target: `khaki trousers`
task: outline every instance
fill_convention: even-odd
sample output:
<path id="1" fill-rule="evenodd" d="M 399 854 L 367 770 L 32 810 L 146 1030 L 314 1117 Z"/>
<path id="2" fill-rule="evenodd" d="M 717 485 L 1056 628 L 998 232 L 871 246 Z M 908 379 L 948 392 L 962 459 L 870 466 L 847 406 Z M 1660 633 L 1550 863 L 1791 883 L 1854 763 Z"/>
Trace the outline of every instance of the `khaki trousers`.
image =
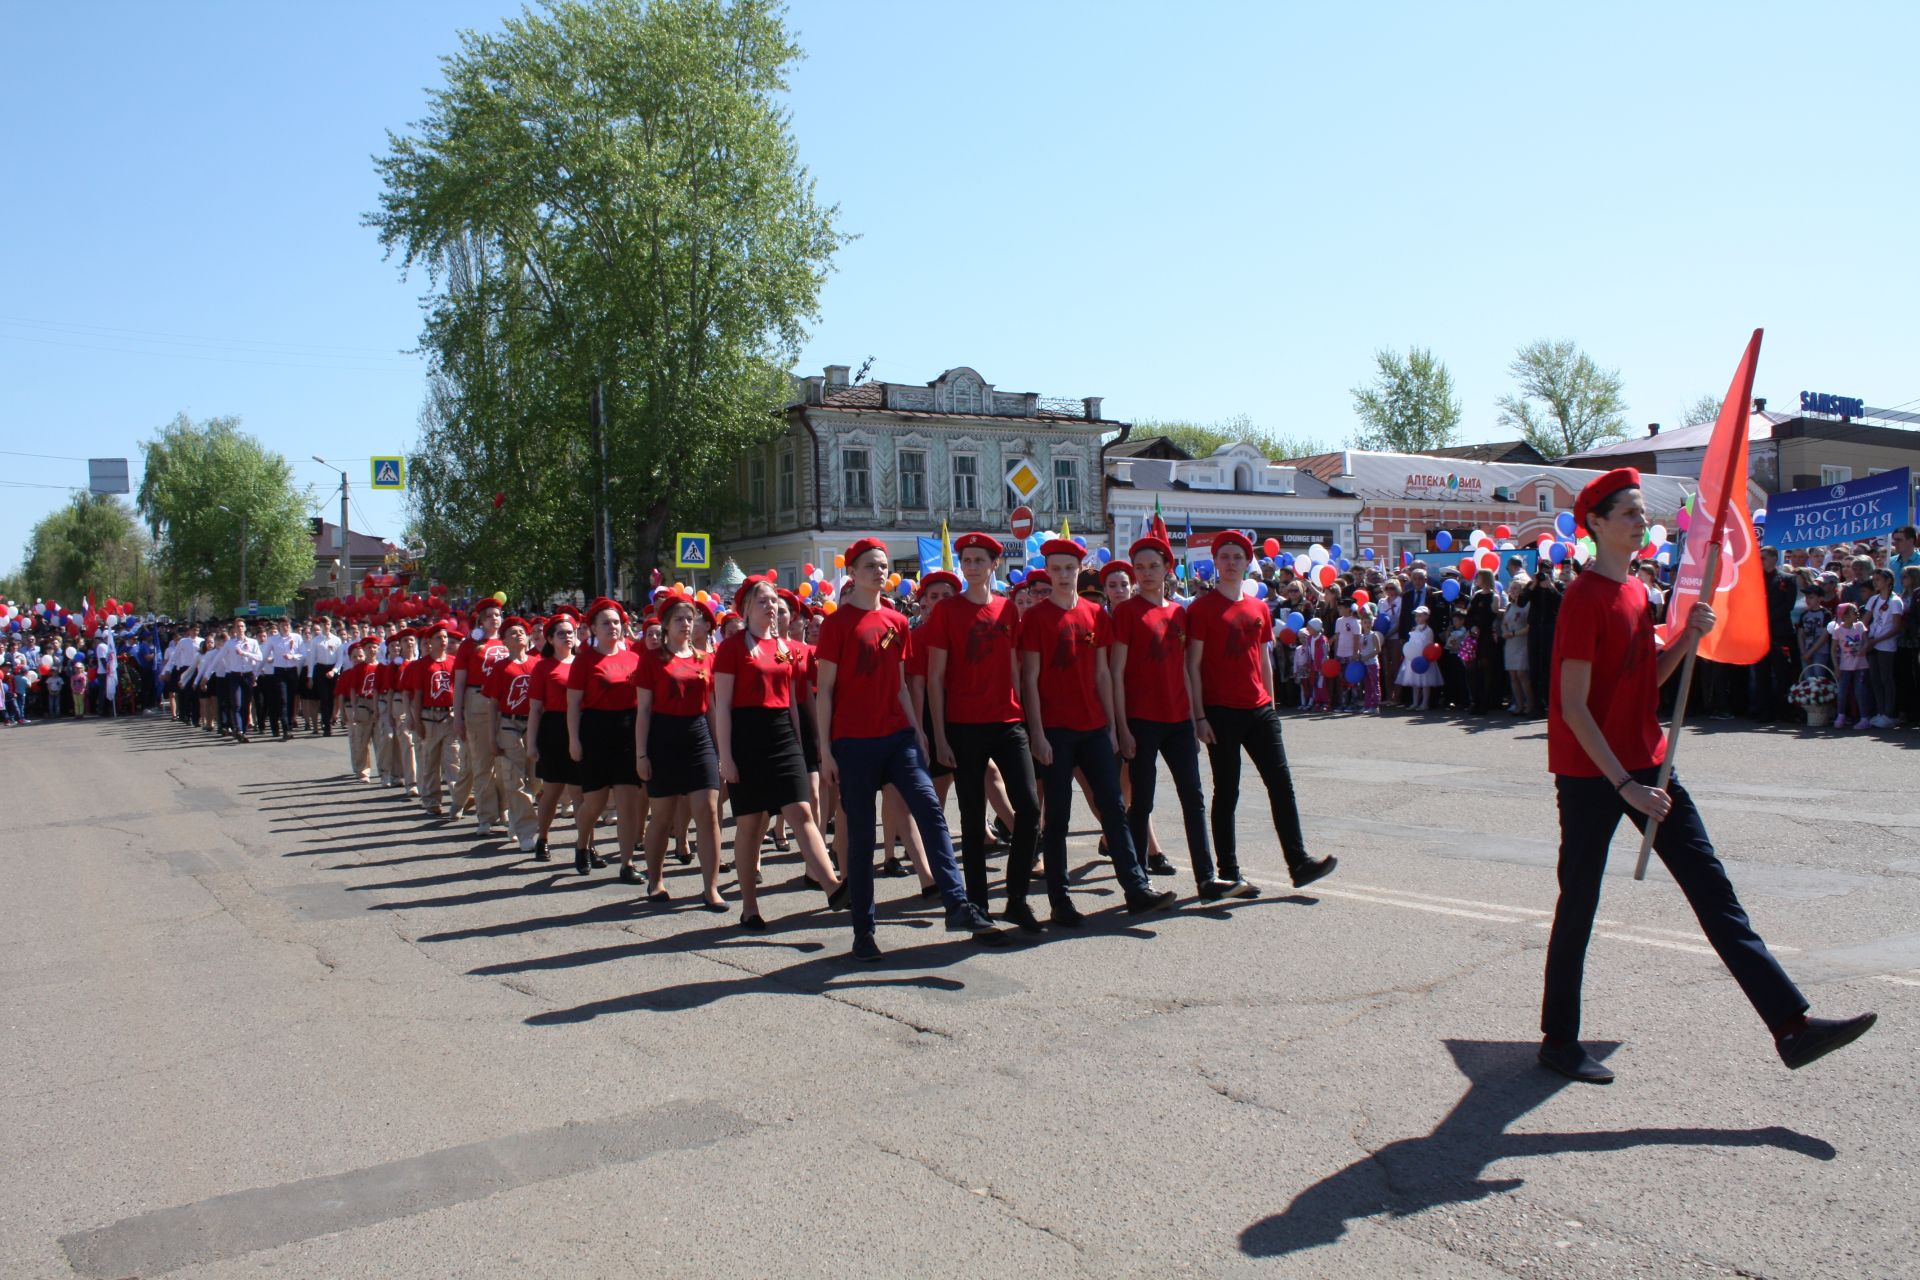
<path id="1" fill-rule="evenodd" d="M 538 836 L 537 798 L 527 756 L 525 724 L 501 723 L 496 740 L 500 754 L 493 761 L 496 784 L 505 801 L 507 832 L 524 846 L 530 848 Z"/>
<path id="2" fill-rule="evenodd" d="M 375 728 L 376 711 L 373 704 L 355 699 L 347 708 L 349 766 L 352 773 L 361 780 L 370 780 L 373 763 L 372 745 Z"/>
<path id="3" fill-rule="evenodd" d="M 395 760 L 395 783 L 417 793 L 419 783 L 417 752 L 420 745 L 414 731 L 412 719 L 396 720 L 392 737 Z"/>
<path id="4" fill-rule="evenodd" d="M 465 704 L 465 739 L 459 754 L 459 770 L 454 787 L 453 808 L 457 815 L 470 802 L 474 805 L 478 822 L 496 824 L 503 820 L 503 799 L 490 762 L 491 751 L 499 730 L 499 719 L 497 705 L 484 694 L 468 688 Z"/>
<path id="5" fill-rule="evenodd" d="M 381 693 L 376 700 L 376 714 L 374 732 L 374 747 L 376 768 L 383 784 L 390 785 L 399 775 L 391 695 Z"/>
<path id="6" fill-rule="evenodd" d="M 429 714 L 438 714 L 443 718 L 426 720 L 417 752 L 419 783 L 423 805 L 430 811 L 440 809 L 449 748 L 455 741 L 450 718 L 443 709 Z"/>

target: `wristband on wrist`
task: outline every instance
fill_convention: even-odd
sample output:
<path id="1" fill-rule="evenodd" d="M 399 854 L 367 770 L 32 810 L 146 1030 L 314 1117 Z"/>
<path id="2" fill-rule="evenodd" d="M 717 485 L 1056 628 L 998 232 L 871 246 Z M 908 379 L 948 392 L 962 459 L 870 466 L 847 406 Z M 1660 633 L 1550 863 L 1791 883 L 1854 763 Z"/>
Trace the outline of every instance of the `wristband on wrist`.
<path id="1" fill-rule="evenodd" d="M 1625 786 L 1634 781 L 1633 776 L 1629 773 L 1615 786 L 1616 793 L 1622 793 Z"/>

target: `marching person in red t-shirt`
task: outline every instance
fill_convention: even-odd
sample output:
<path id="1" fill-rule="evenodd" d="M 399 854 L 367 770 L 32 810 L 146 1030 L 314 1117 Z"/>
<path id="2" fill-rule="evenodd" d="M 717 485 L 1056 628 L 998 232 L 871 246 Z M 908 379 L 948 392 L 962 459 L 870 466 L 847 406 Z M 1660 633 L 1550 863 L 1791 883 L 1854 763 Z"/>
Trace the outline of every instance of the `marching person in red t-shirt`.
<path id="1" fill-rule="evenodd" d="M 851 586 L 823 627 L 817 651 L 817 712 L 823 783 L 839 786 L 842 809 L 849 827 L 848 867 L 855 934 L 853 954 L 861 960 L 878 960 L 872 862 L 877 792 L 890 782 L 906 800 L 925 846 L 936 884 L 947 906 L 946 929 L 991 937 L 997 934 L 991 919 L 968 899 L 954 858 L 947 827 L 925 767 L 926 743 L 901 675 L 909 633 L 904 616 L 880 606 L 890 566 L 886 545 L 875 538 L 857 540 L 844 555 Z"/>
<path id="2" fill-rule="evenodd" d="M 1251 539 L 1233 529 L 1214 536 L 1212 551 L 1218 580 L 1213 590 L 1202 593 L 1187 609 L 1187 686 L 1199 694 L 1194 723 L 1198 740 L 1208 745 L 1213 784 L 1211 826 L 1220 879 L 1237 886 L 1242 884 L 1234 825 L 1239 794 L 1242 748 L 1251 757 L 1267 791 L 1272 817 L 1294 885 L 1299 888 L 1330 873 L 1338 863 L 1336 857 L 1313 859 L 1307 853 L 1272 690 L 1272 616 L 1267 604 L 1256 596 L 1244 578 L 1253 555 Z"/>
<path id="3" fill-rule="evenodd" d="M 495 705 L 485 692 L 493 668 L 506 659 L 507 650 L 498 637 L 503 608 L 490 598 L 482 600 L 474 609 L 472 634 L 457 647 L 452 724 L 457 772 L 452 799 L 452 812 L 458 817 L 471 808 L 477 812 L 478 835 L 486 838 L 503 818 L 503 801 L 491 763 L 498 729 Z"/>
<path id="4" fill-rule="evenodd" d="M 1052 595 L 1034 604 L 1021 619 L 1022 698 L 1035 760 L 1044 770 L 1045 799 L 1042 847 L 1053 924 L 1077 928 L 1084 918 L 1071 901 L 1067 879 L 1067 833 L 1071 818 L 1074 770 L 1083 772 L 1129 912 L 1138 913 L 1170 907 L 1177 897 L 1173 892 L 1154 892 L 1132 837 L 1120 791 L 1108 651 L 1111 641 L 1111 622 L 1103 608 L 1075 594 L 1084 550 L 1071 540 L 1055 538 L 1040 547 Z"/>
<path id="5" fill-rule="evenodd" d="M 349 770 L 362 782 L 373 782 L 373 743 L 377 720 L 378 666 L 370 659 L 376 648 L 376 641 L 365 639 L 354 643 L 348 648 L 352 664 L 336 684 L 336 696 L 346 702 L 346 716 L 349 728 Z"/>
<path id="6" fill-rule="evenodd" d="M 1596 555 L 1562 596 L 1555 630 L 1548 730 L 1548 768 L 1555 776 L 1561 831 L 1558 898 L 1546 961 L 1540 1062 L 1579 1082 L 1607 1083 L 1614 1074 L 1588 1054 L 1579 1041 L 1582 971 L 1613 833 L 1623 814 L 1643 830 L 1648 817 L 1660 822 L 1653 846 L 1682 889 L 1708 939 L 1775 1038 L 1779 1054 L 1789 1068 L 1801 1067 L 1857 1038 L 1875 1023 L 1872 1012 L 1847 1019 L 1809 1019 L 1808 1003 L 1752 928 L 1686 789 L 1675 774 L 1664 792 L 1655 786 L 1666 745 L 1657 720 L 1659 688 L 1717 621 L 1709 603 L 1694 604 L 1682 644 L 1660 650 L 1649 597 L 1630 569 L 1645 539 L 1648 519 L 1637 470 L 1620 467 L 1593 480 L 1578 495 L 1572 515 L 1593 537 Z"/>
<path id="7" fill-rule="evenodd" d="M 422 804 L 431 816 L 444 816 L 441 801 L 452 735 L 450 719 L 452 710 L 454 681 L 454 659 L 447 653 L 448 627 L 437 621 L 424 630 L 426 655 L 409 666 L 402 676 L 402 686 L 409 694 L 411 720 L 420 727 L 421 743 L 418 754 L 418 770 Z"/>
<path id="8" fill-rule="evenodd" d="M 1039 831 L 1040 809 L 1030 745 L 1017 692 L 1019 614 L 1010 599 L 992 594 L 992 583 L 1003 552 L 1002 543 L 983 532 L 968 532 L 953 541 L 966 584 L 965 593 L 940 603 L 913 638 L 917 647 L 924 641 L 928 656 L 927 679 L 935 756 L 954 769 L 962 830 L 962 859 L 969 898 L 984 911 L 989 907 L 986 810 L 990 767 L 997 767 L 1014 814 L 1006 873 L 1007 903 L 1001 917 L 1031 934 L 1042 929 L 1027 900 Z"/>
<path id="9" fill-rule="evenodd" d="M 636 759 L 635 718 L 639 656 L 624 638 L 629 620 L 624 607 L 603 596 L 591 602 L 585 613 L 596 643 L 577 652 L 569 673 L 567 712 L 570 757 L 579 767 L 578 782 L 583 796 L 576 810 L 575 870 L 581 875 L 606 864 L 593 849 L 595 826 L 610 797 L 617 807 L 616 835 L 623 858 L 623 878 L 632 879 L 631 856 L 640 836 L 642 805 Z"/>
<path id="10" fill-rule="evenodd" d="M 650 810 L 645 835 L 648 900 L 663 903 L 671 899 L 662 881 L 669 836 L 682 835 L 690 820 L 697 827 L 706 909 L 722 913 L 727 907 L 718 885 L 719 816 L 718 811 L 719 766 L 712 730 L 713 657 L 693 643 L 694 621 L 707 607 L 676 591 L 658 600 L 657 621 L 646 633 L 661 632 L 660 645 L 643 653 L 638 676 L 635 734 L 637 772 L 647 787 Z"/>
<path id="11" fill-rule="evenodd" d="M 1135 541 L 1128 554 L 1138 589 L 1113 610 L 1112 680 L 1120 755 L 1129 762 L 1132 791 L 1128 817 L 1136 848 L 1148 847 L 1148 825 L 1153 808 L 1159 761 L 1164 758 L 1174 779 L 1199 897 L 1210 902 L 1225 897 L 1252 897 L 1257 891 L 1244 881 L 1217 881 L 1209 846 L 1205 800 L 1200 781 L 1198 744 L 1192 720 L 1193 691 L 1188 687 L 1186 609 L 1166 596 L 1166 585 L 1173 559 L 1172 547 L 1163 538 L 1151 535 Z"/>
<path id="12" fill-rule="evenodd" d="M 560 605 L 546 627 L 549 652 L 536 663 L 529 710 L 529 756 L 541 785 L 538 807 L 538 830 L 533 859 L 543 862 L 552 860 L 548 844 L 553 819 L 563 798 L 577 808 L 580 800 L 576 766 L 569 752 L 567 720 L 567 687 L 574 655 L 578 614 L 571 606 Z"/>
<path id="13" fill-rule="evenodd" d="M 488 763 L 506 805 L 505 825 L 508 835 L 516 840 L 520 852 L 534 852 L 538 839 L 537 802 L 530 781 L 528 751 L 530 739 L 528 735 L 532 687 L 537 659 L 531 656 L 529 646 L 531 627 L 527 621 L 516 616 L 504 619 L 498 631 L 508 654 L 487 674 L 484 694 L 494 703 L 498 727 Z"/>
<path id="14" fill-rule="evenodd" d="M 393 764 L 395 785 L 403 786 L 409 798 L 419 796 L 418 763 L 419 728 L 410 714 L 410 699 L 404 683 L 407 668 L 417 659 L 419 652 L 418 631 L 403 627 L 390 642 L 391 660 L 388 670 L 390 712 L 392 724 Z"/>

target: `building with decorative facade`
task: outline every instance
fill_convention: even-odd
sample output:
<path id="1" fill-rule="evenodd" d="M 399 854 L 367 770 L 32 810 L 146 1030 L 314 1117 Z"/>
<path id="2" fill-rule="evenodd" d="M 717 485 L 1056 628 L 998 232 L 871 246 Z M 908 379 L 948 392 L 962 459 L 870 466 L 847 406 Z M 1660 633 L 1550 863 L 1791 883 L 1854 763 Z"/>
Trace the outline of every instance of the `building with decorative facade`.
<path id="1" fill-rule="evenodd" d="M 1065 401 L 1000 391 L 969 367 L 954 367 L 926 384 L 850 380 L 850 366 L 832 365 L 820 375 L 797 379 L 782 435 L 739 458 L 735 485 L 743 515 L 720 530 L 720 551 L 752 573 L 774 568 L 784 582 L 795 583 L 804 564 L 831 566 L 834 555 L 861 537 L 876 536 L 887 542 L 898 571 L 918 574 L 917 538 L 937 534 L 944 518 L 954 534 L 977 528 L 1007 539 L 1011 513 L 1023 504 L 1034 512 L 1037 529 L 1057 529 L 1064 521 L 1093 548 L 1107 543 L 1105 452 L 1108 445 L 1125 439 L 1129 424 L 1102 418 L 1100 396 Z M 1035 485 L 1023 496 L 1008 479 L 1014 472 Z"/>
<path id="2" fill-rule="evenodd" d="M 1166 522 L 1175 554 L 1189 561 L 1210 556 L 1209 535 L 1227 528 L 1245 532 L 1259 548 L 1269 537 L 1278 541 L 1285 555 L 1305 554 L 1313 544 L 1353 546 L 1362 503 L 1356 496 L 1335 494 L 1324 481 L 1291 465 L 1273 462 L 1248 443 L 1224 445 L 1207 457 L 1194 459 L 1177 449 L 1155 448 L 1149 438 L 1109 450 L 1107 459 L 1108 499 L 1115 548 L 1124 548 L 1143 533 L 1157 509 Z M 1190 546 L 1187 534 L 1190 525 L 1194 537 Z"/>

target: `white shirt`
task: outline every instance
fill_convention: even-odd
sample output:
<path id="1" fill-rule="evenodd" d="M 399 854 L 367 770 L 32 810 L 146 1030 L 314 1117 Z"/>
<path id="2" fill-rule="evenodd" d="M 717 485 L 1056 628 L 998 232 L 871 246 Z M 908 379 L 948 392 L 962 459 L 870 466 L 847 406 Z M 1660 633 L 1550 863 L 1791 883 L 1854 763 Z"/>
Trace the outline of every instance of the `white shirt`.
<path id="1" fill-rule="evenodd" d="M 296 634 L 274 632 L 261 642 L 262 663 L 271 668 L 294 667 L 301 665 L 301 640 Z"/>
<path id="2" fill-rule="evenodd" d="M 223 652 L 223 646 L 209 644 L 199 656 L 195 664 L 195 683 L 203 685 L 212 676 L 218 674 L 218 664 Z"/>
<path id="3" fill-rule="evenodd" d="M 219 674 L 230 675 L 242 675 L 256 672 L 260 664 L 261 650 L 259 642 L 249 636 L 236 639 L 230 638 L 222 647 L 217 669 Z"/>
<path id="4" fill-rule="evenodd" d="M 344 645 L 340 636 L 332 633 L 320 633 L 311 638 L 306 648 L 308 673 L 331 673 L 337 669 Z"/>
<path id="5" fill-rule="evenodd" d="M 110 640 L 103 638 L 99 642 L 95 650 L 95 659 L 96 669 L 99 674 L 104 676 L 110 672 L 114 659 L 114 649 Z"/>

